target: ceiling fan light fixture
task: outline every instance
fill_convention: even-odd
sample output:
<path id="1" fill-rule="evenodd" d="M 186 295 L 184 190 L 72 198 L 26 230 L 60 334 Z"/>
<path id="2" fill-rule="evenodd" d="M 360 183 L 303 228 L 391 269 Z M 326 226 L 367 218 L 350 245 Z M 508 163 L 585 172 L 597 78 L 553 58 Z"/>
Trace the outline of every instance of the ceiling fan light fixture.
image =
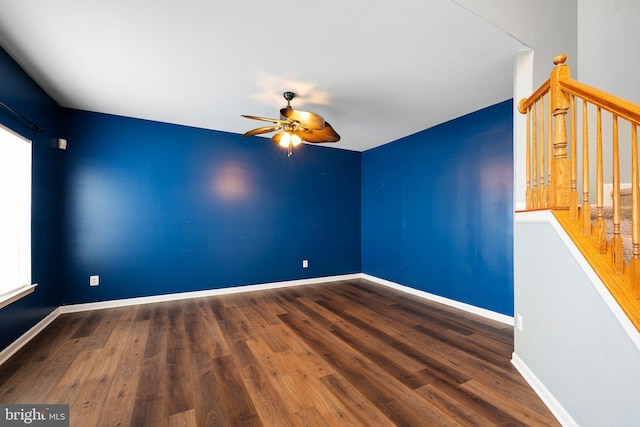
<path id="1" fill-rule="evenodd" d="M 302 140 L 299 136 L 294 133 L 284 131 L 279 141 L 279 145 L 287 149 L 290 145 L 294 147 L 298 146 L 302 141 Z"/>
<path id="2" fill-rule="evenodd" d="M 282 136 L 280 137 L 279 144 L 281 147 L 286 148 L 291 144 L 291 134 L 287 132 L 283 132 Z"/>

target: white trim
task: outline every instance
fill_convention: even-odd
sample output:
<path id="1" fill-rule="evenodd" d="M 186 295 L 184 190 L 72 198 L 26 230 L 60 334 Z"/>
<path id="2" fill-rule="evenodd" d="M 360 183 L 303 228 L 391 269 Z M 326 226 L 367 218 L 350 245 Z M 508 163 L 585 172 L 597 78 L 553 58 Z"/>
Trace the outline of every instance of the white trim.
<path id="1" fill-rule="evenodd" d="M 526 160 L 527 118 L 526 114 L 521 114 L 518 109 L 518 101 L 524 98 L 527 98 L 534 92 L 533 83 L 535 51 L 532 49 L 515 52 L 514 58 L 513 101 L 513 198 L 516 210 L 521 210 L 526 209 L 526 176 L 522 171 L 526 171 Z"/>
<path id="2" fill-rule="evenodd" d="M 18 300 L 30 294 L 34 291 L 38 284 L 27 285 L 20 288 L 12 291 L 0 296 L 0 309 L 5 307 Z"/>
<path id="3" fill-rule="evenodd" d="M 2 124 L 0 124 L 0 128 L 6 131 L 16 137 L 23 140 L 23 141 L 27 143 L 32 144 L 32 140 L 29 139 L 17 132 L 7 127 Z"/>
<path id="4" fill-rule="evenodd" d="M 561 404 L 529 368 L 515 352 L 512 355 L 511 363 L 518 371 L 545 404 L 560 423 L 566 427 L 578 427 L 578 424 L 565 409 Z"/>
<path id="5" fill-rule="evenodd" d="M 440 296 L 406 286 L 370 275 L 362 273 L 361 278 L 407 293 L 449 306 L 458 309 L 465 311 L 512 326 L 514 325 L 514 318 L 506 315 L 451 299 Z"/>
<path id="6" fill-rule="evenodd" d="M 514 223 L 548 223 L 553 227 L 557 234 L 578 263 L 593 286 L 624 330 L 624 331 L 640 352 L 640 334 L 629 318 L 614 298 L 596 273 L 555 217 L 550 210 L 539 210 L 541 211 L 520 212 L 515 214 Z"/>
<path id="7" fill-rule="evenodd" d="M 8 181 L 9 185 L 0 185 L 0 194 L 2 209 L 2 217 L 0 245 L 0 256 L 3 261 L 0 270 L 0 282 L 1 286 L 0 307 L 1 308 L 32 292 L 32 243 L 31 239 L 32 229 L 32 197 L 33 144 L 30 140 L 4 126 L 0 125 L 0 169 L 3 182 Z"/>
<path id="8" fill-rule="evenodd" d="M 526 202 L 517 202 L 515 207 L 516 211 L 523 211 L 527 209 L 526 204 Z"/>
<path id="9" fill-rule="evenodd" d="M 15 341 L 0 352 L 0 366 L 43 330 L 61 314 L 127 306 L 179 300 L 254 291 L 306 285 L 346 280 L 363 279 L 396 289 L 402 292 L 407 293 L 456 308 L 513 326 L 513 318 L 502 314 L 418 290 L 366 274 L 360 273 L 277 282 L 189 292 L 177 293 L 145 297 L 132 298 L 91 303 L 67 305 L 60 306 Z"/>
<path id="10" fill-rule="evenodd" d="M 0 353 L 0 365 L 4 364 L 7 360 L 11 357 L 41 332 L 61 314 L 60 308 L 57 308 L 48 315 L 3 350 Z"/>
<path id="11" fill-rule="evenodd" d="M 62 313 L 69 313 L 101 309 L 120 307 L 135 305 L 179 300 L 206 297 L 238 293 L 272 289 L 321 283 L 336 281 L 356 279 L 361 277 L 360 273 L 352 274 L 324 277 L 277 282 L 251 285 L 247 285 L 225 288 L 159 295 L 153 296 L 132 298 L 80 304 L 66 305 L 60 307 Z"/>

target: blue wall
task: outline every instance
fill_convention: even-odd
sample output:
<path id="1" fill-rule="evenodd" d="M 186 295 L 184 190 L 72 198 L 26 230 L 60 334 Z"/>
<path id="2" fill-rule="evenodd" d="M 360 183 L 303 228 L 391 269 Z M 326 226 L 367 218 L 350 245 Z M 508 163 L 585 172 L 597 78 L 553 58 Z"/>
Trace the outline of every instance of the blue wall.
<path id="1" fill-rule="evenodd" d="M 45 129 L 43 133 L 31 133 L 25 124 L 0 108 L 0 123 L 34 140 L 33 203 L 33 281 L 40 284 L 34 293 L 0 310 L 0 349 L 7 346 L 61 304 L 86 302 L 362 272 L 506 314 L 513 314 L 511 102 L 505 102 L 364 153 L 304 145 L 289 159 L 284 151 L 262 138 L 240 139 L 239 135 L 61 108 L 1 49 L 0 54 L 0 98 Z M 58 136 L 69 139 L 68 151 L 58 151 L 55 146 Z M 89 275 L 101 275 L 101 286 L 88 287 Z M 310 269 L 301 269 L 301 259 L 310 259 Z"/>
<path id="2" fill-rule="evenodd" d="M 32 281 L 39 284 L 34 293 L 0 310 L 0 349 L 6 347 L 60 305 L 58 276 L 60 231 L 59 224 L 60 207 L 58 202 L 59 184 L 59 154 L 55 146 L 58 135 L 58 106 L 9 56 L 4 50 L 0 49 L 0 100 L 45 130 L 41 133 L 31 133 L 30 126 L 0 106 L 0 123 L 27 138 L 33 141 L 33 157 L 32 238 Z"/>
<path id="3" fill-rule="evenodd" d="M 264 138 L 243 139 L 234 134 L 66 109 L 64 130 L 70 147 L 63 154 L 64 240 L 62 244 L 64 303 L 78 303 L 244 285 L 360 272 L 360 176 L 360 153 L 317 146 L 301 145 L 289 159 L 285 151 Z M 89 275 L 100 275 L 101 286 L 89 287 Z M 302 259 L 309 259 L 309 269 L 302 269 Z"/>
<path id="4" fill-rule="evenodd" d="M 509 315 L 513 315 L 513 216 L 512 101 L 506 101 L 363 153 L 362 161 L 362 268 L 365 273 L 428 292 Z"/>

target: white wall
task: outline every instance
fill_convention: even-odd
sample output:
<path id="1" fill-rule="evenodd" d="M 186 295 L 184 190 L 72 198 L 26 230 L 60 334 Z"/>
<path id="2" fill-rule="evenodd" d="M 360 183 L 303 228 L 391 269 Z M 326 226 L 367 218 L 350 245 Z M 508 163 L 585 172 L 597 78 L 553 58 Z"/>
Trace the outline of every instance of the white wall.
<path id="1" fill-rule="evenodd" d="M 522 172 L 526 170 L 526 115 L 519 113 L 517 102 L 514 102 L 513 111 L 513 124 L 514 134 L 513 138 L 514 142 L 513 148 L 514 168 L 514 182 L 513 195 L 514 205 L 516 210 L 522 210 L 526 209 L 526 174 Z M 515 58 L 514 71 L 514 100 L 527 98 L 534 92 L 533 82 L 533 62 L 534 52 L 530 50 L 517 53 Z"/>
<path id="2" fill-rule="evenodd" d="M 640 426 L 640 335 L 624 314 L 549 211 L 517 214 L 515 223 L 514 260 L 516 317 L 519 313 L 523 319 L 523 332 L 516 329 L 514 359 L 519 358 L 561 406 L 560 413 L 569 414 L 569 420 L 560 418 L 567 425 L 572 425 L 571 418 L 580 426 Z"/>
<path id="3" fill-rule="evenodd" d="M 493 24 L 532 49 L 535 53 L 533 68 L 533 85 L 537 88 L 548 78 L 553 64 L 553 58 L 560 53 L 566 53 L 568 57 L 567 64 L 571 66 L 573 70 L 577 70 L 578 45 L 576 40 L 577 34 L 577 0 L 485 0 L 481 1 L 473 0 L 453 0 L 457 3 Z"/>
<path id="4" fill-rule="evenodd" d="M 636 0 L 580 0 L 578 6 L 578 64 L 579 72 L 577 76 L 572 73 L 574 79 L 640 105 L 640 79 L 637 74 L 640 67 L 640 56 L 636 53 L 640 42 L 640 2 Z M 629 123 L 621 120 L 619 127 L 620 148 L 621 152 L 620 167 L 622 182 L 630 182 L 631 178 L 631 129 Z M 610 150 L 606 146 L 611 146 L 612 124 L 611 116 L 603 113 L 603 142 L 605 146 L 604 174 L 605 182 L 612 182 L 612 164 Z M 591 203 L 595 203 L 595 144 L 591 144 L 590 150 L 591 188 Z M 590 134 L 595 136 L 595 109 L 589 113 Z"/>
<path id="5" fill-rule="evenodd" d="M 636 0 L 580 0 L 578 4 L 578 79 L 582 82 L 633 102 L 640 104 L 640 80 L 638 71 L 640 67 L 640 57 L 637 52 L 640 41 L 640 2 Z"/>

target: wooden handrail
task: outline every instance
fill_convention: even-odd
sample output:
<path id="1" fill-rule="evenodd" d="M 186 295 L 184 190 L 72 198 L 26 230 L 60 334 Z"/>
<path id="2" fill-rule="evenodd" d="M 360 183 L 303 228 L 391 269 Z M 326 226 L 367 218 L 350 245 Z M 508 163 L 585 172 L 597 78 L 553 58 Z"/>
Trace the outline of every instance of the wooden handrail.
<path id="1" fill-rule="evenodd" d="M 562 89 L 612 113 L 631 122 L 640 124 L 640 105 L 631 102 L 607 93 L 603 91 L 571 79 L 567 79 L 559 82 Z"/>
<path id="2" fill-rule="evenodd" d="M 528 108 L 530 108 L 534 103 L 548 92 L 550 88 L 550 81 L 548 78 L 529 98 L 523 99 L 518 103 L 518 109 L 520 113 L 525 114 Z"/>

